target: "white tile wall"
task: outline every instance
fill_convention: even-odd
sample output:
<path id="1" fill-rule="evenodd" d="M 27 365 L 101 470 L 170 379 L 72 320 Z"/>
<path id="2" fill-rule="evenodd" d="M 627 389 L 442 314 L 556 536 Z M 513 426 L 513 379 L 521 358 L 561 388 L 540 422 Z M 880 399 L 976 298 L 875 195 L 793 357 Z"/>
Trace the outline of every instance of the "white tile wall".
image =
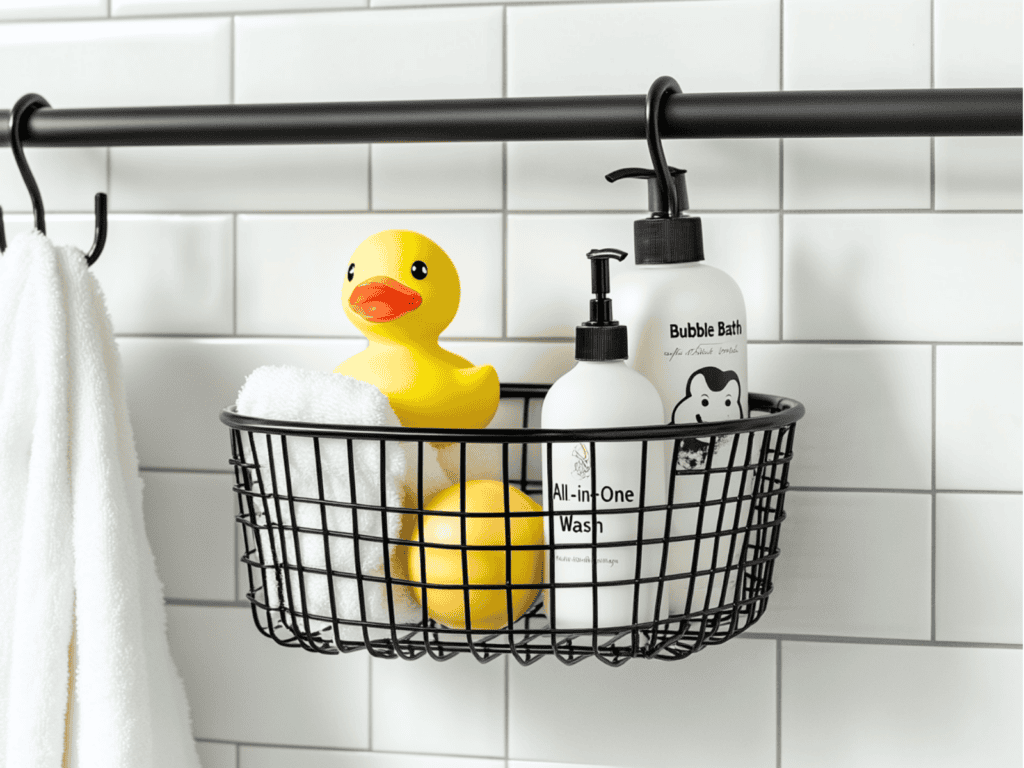
<path id="1" fill-rule="evenodd" d="M 575 327 L 588 318 L 590 294 L 589 269 L 585 253 L 596 247 L 614 247 L 634 253 L 633 222 L 644 215 L 638 214 L 572 214 L 517 214 L 508 216 L 508 336 L 573 337 Z M 778 339 L 778 216 L 766 214 L 701 214 L 706 262 L 729 273 L 738 283 L 745 296 L 750 339 Z M 614 275 L 637 268 L 632 257 L 611 267 L 613 312 L 615 298 Z"/>
<path id="2" fill-rule="evenodd" d="M 233 475 L 223 474 L 160 472 L 148 471 L 142 473 L 144 484 L 144 504 L 147 536 L 154 555 L 166 598 L 181 599 L 230 601 L 235 599 L 235 518 L 237 502 L 232 491 Z"/>
<path id="3" fill-rule="evenodd" d="M 1022 709 L 1018 682 L 1022 674 L 1021 655 L 1018 650 L 784 642 L 782 650 L 782 765 L 786 768 L 814 768 L 825 765 L 841 768 L 869 766 L 880 768 L 949 768 L 972 765 L 1010 768 L 1020 764 Z"/>
<path id="4" fill-rule="evenodd" d="M 201 147 L 112 148 L 110 157 L 111 207 L 116 211 L 327 211 L 367 209 L 368 149 L 366 145 L 312 145 L 308 146 L 223 146 Z"/>
<path id="5" fill-rule="evenodd" d="M 691 765 L 713 765 L 717 768 L 765 768 L 775 765 L 775 642 L 740 639 L 725 645 L 704 650 L 684 661 L 665 664 L 632 661 L 616 670 L 591 659 L 569 668 L 549 658 L 527 667 L 509 666 L 509 757 L 516 759 L 625 766 L 632 768 L 666 768 L 680 765 L 680 759 Z"/>
<path id="6" fill-rule="evenodd" d="M 0 70 L 6 74 L 0 83 L 0 104 L 11 105 L 26 92 L 39 92 L 56 108 L 171 105 L 223 103 L 230 101 L 230 19 L 214 18 L 27 23 L 0 25 Z"/>
<path id="7" fill-rule="evenodd" d="M 903 0 L 899 4 L 883 0 L 859 0 L 855 3 L 842 0 L 786 0 L 783 6 L 784 86 L 788 90 L 928 88 L 930 78 L 930 0 Z"/>
<path id="8" fill-rule="evenodd" d="M 778 46 L 779 0 L 731 0 L 727 3 L 702 0 L 697 2 L 625 3 L 515 7 L 508 8 L 508 96 L 550 96 L 645 93 L 655 78 L 672 73 L 684 91 L 720 92 L 778 90 L 779 50 Z"/>
<path id="9" fill-rule="evenodd" d="M 3 0 L 0 4 L 0 20 L 45 19 L 63 19 L 79 17 L 99 17 L 107 15 L 107 0 Z"/>
<path id="10" fill-rule="evenodd" d="M 231 217 L 224 215 L 192 216 L 113 215 L 109 216 L 108 242 L 93 269 L 104 291 L 116 334 L 231 334 L 233 327 L 233 229 Z"/>
<path id="11" fill-rule="evenodd" d="M 936 352 L 936 481 L 939 488 L 958 489 L 1020 491 L 1022 487 L 1022 408 L 1020 395 L 1024 381 L 1020 346 L 988 347 L 940 346 Z"/>
<path id="12" fill-rule="evenodd" d="M 433 239 L 451 258 L 460 275 L 461 294 L 458 312 L 443 336 L 500 337 L 502 328 L 502 222 L 499 214 L 418 215 L 372 214 L 343 216 L 240 216 L 238 259 L 238 333 L 245 335 L 343 335 L 364 338 L 345 316 L 340 294 L 349 258 L 363 240 L 381 230 L 399 228 L 416 230 Z"/>
<path id="13" fill-rule="evenodd" d="M 421 755 L 390 754 L 365 752 L 297 749 L 243 746 L 240 750 L 240 768 L 293 768 L 297 766 L 304 768 L 504 768 L 504 760 L 458 757 L 446 755 L 442 757 Z"/>
<path id="14" fill-rule="evenodd" d="M 968 0 L 935 0 L 935 88 L 1022 87 L 1022 51 L 1020 30 L 1024 19 L 1021 3 L 1016 0 L 985 0 L 981 4 Z"/>
<path id="15" fill-rule="evenodd" d="M 783 187 L 785 209 L 925 209 L 930 207 L 931 187 L 930 169 L 931 157 L 930 139 L 926 137 L 904 138 L 871 137 L 834 139 L 808 138 L 784 140 Z"/>
<path id="16" fill-rule="evenodd" d="M 500 143 L 433 143 L 429 144 L 397 143 L 372 145 L 372 208 L 376 210 L 473 210 L 502 208 L 502 152 Z"/>
<path id="17" fill-rule="evenodd" d="M 484 665 L 468 654 L 445 662 L 424 658 L 415 661 L 372 659 L 372 741 L 374 749 L 386 751 L 505 757 L 505 703 L 504 686 L 506 667 L 502 658 Z"/>
<path id="18" fill-rule="evenodd" d="M 502 74 L 501 50 L 502 16 L 500 7 L 477 7 L 422 10 L 366 11 L 238 17 L 235 22 L 235 95 L 238 102 L 368 101 L 383 100 L 500 97 Z M 429 58 L 430 66 L 422 65 Z"/>
<path id="19" fill-rule="evenodd" d="M 193 718 L 195 737 L 256 743 L 299 744 L 322 747 L 367 749 L 369 745 L 368 676 L 369 656 L 353 654 L 325 658 L 294 648 L 285 648 L 263 637 L 255 628 L 248 608 L 183 606 L 167 606 L 168 634 L 175 663 L 183 676 Z"/>
<path id="20" fill-rule="evenodd" d="M 803 401 L 808 413 L 797 427 L 795 456 L 791 468 L 791 482 L 797 486 L 908 489 L 927 489 L 931 487 L 931 350 L 923 346 L 897 345 L 752 345 L 748 349 L 750 391 L 784 395 Z"/>
<path id="21" fill-rule="evenodd" d="M 1020 209 L 1022 205 L 1022 171 L 1022 141 L 1020 137 L 937 137 L 935 141 L 935 205 L 938 210 L 995 209 Z"/>
<path id="22" fill-rule="evenodd" d="M 197 742 L 197 749 L 200 759 L 203 768 L 237 768 L 237 746 L 233 744 L 210 742 Z"/>
<path id="23" fill-rule="evenodd" d="M 366 6 L 365 0 L 110 0 L 111 14 L 117 16 L 178 14 L 196 14 L 255 11 L 292 11 L 296 10 L 353 7 Z"/>
<path id="24" fill-rule="evenodd" d="M 780 533 L 781 555 L 776 564 L 775 585 L 767 613 L 757 625 L 757 632 L 789 633 L 828 636 L 918 639 L 931 639 L 931 495 L 923 494 L 889 493 L 791 492 L 786 499 L 787 518 Z"/>
<path id="25" fill-rule="evenodd" d="M 619 669 L 545 661 L 526 669 L 507 662 L 372 662 L 364 652 L 331 659 L 280 648 L 257 633 L 247 609 L 199 602 L 232 600 L 234 586 L 228 431 L 216 418 L 253 368 L 272 362 L 330 371 L 364 343 L 338 315 L 338 266 L 365 235 L 392 226 L 419 229 L 444 242 L 463 275 L 462 307 L 444 345 L 479 364 L 494 364 L 503 381 L 552 381 L 573 366 L 571 333 L 587 310 L 585 251 L 602 244 L 632 249 L 631 222 L 646 212 L 643 184 L 604 182 L 605 172 L 650 161 L 641 141 L 278 147 L 30 149 L 54 239 L 89 248 L 92 195 L 108 190 L 112 214 L 108 251 L 96 266 L 120 339 L 137 443 L 147 485 L 147 527 L 169 597 L 170 640 L 190 695 L 204 768 L 531 768 L 619 766 L 874 766 L 1019 765 L 1021 761 L 1021 139 L 1017 137 L 668 141 L 669 162 L 687 169 L 691 201 L 704 222 L 709 261 L 736 276 L 748 304 L 752 389 L 798 397 L 809 409 L 797 432 L 791 491 L 772 601 L 755 634 L 672 664 L 634 661 Z M 676 0 L 665 2 L 438 3 L 428 0 L 0 0 L 0 108 L 35 90 L 59 107 L 643 93 L 657 75 L 672 74 L 687 92 L 833 88 L 1019 87 L 1023 82 L 1020 0 Z M 27 199 L 8 152 L 0 152 L 0 195 L 9 236 L 30 226 Z"/>
<path id="26" fill-rule="evenodd" d="M 942 493 L 936 498 L 936 638 L 940 640 L 1003 643 L 1022 643 L 1022 555 L 1021 551 L 1022 507 L 1020 495 L 965 494 Z"/>
<path id="27" fill-rule="evenodd" d="M 814 340 L 949 341 L 1021 341 L 1021 306 L 1022 257 L 1021 216 L 1017 214 L 964 214 L 949 216 L 927 214 L 794 215 L 786 218 L 783 247 L 783 338 Z"/>

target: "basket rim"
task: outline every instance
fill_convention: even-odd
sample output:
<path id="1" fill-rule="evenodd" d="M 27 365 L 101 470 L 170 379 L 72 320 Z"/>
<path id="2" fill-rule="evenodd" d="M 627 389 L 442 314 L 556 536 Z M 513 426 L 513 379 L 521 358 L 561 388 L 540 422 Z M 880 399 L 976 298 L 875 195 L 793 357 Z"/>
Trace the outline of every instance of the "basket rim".
<path id="1" fill-rule="evenodd" d="M 806 414 L 802 402 L 786 397 L 756 393 L 749 393 L 749 411 L 766 411 L 769 415 L 733 420 L 692 424 L 674 424 L 608 428 L 570 429 L 505 428 L 501 429 L 410 428 L 369 425 L 325 424 L 266 419 L 238 414 L 233 404 L 220 412 L 220 421 L 231 429 L 286 436 L 339 438 L 343 439 L 446 442 L 451 443 L 558 443 L 685 439 L 770 431 L 794 424 Z M 531 384 L 501 383 L 501 397 L 541 399 L 552 385 L 546 384 Z"/>

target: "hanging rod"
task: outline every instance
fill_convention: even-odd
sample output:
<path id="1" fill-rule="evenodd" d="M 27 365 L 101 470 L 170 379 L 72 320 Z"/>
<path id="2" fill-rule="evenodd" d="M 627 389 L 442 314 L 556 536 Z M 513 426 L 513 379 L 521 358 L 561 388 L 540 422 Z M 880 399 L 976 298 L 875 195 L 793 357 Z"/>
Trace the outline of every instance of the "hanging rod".
<path id="1" fill-rule="evenodd" d="M 504 141 L 598 139 L 644 139 L 645 95 L 452 100 L 69 109 L 40 108 L 31 114 L 23 130 L 24 145 L 41 147 L 353 143 L 416 141 Z M 1022 88 L 847 91 L 789 91 L 756 93 L 680 94 L 667 97 L 663 138 L 736 138 L 995 135 L 1022 135 Z M 8 112 L 0 110 L 0 146 L 9 144 Z"/>

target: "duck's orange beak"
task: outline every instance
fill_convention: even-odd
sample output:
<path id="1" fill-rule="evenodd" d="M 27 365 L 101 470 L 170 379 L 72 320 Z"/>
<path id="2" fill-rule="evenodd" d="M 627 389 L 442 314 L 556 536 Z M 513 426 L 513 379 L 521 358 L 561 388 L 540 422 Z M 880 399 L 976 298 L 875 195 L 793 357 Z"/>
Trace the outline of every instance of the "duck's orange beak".
<path id="1" fill-rule="evenodd" d="M 375 276 L 364 281 L 354 288 L 349 299 L 351 309 L 369 322 L 387 322 L 398 318 L 418 308 L 423 300 L 419 293 L 396 280 L 385 276 Z"/>

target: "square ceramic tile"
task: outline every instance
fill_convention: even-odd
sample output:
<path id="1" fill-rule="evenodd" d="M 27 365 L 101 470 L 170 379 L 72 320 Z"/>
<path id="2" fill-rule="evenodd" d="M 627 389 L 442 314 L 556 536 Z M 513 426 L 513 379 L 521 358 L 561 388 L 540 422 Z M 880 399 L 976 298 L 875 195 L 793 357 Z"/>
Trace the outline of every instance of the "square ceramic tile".
<path id="1" fill-rule="evenodd" d="M 202 768 L 237 768 L 237 745 L 211 742 L 196 742 Z"/>
<path id="2" fill-rule="evenodd" d="M 1021 644 L 1022 639 L 1022 558 L 1020 542 L 1022 537 L 1022 504 L 1020 495 L 960 494 L 941 493 L 936 498 L 936 640 Z"/>
<path id="3" fill-rule="evenodd" d="M 353 749 L 368 749 L 369 716 L 368 712 L 369 654 L 349 654 L 327 657 L 295 648 L 285 648 L 258 632 L 248 608 L 168 606 L 168 637 L 174 661 L 185 682 L 196 737 L 254 743 L 264 742 Z"/>
<path id="4" fill-rule="evenodd" d="M 713 765 L 717 768 L 762 768 L 775 767 L 776 737 L 776 688 L 775 643 L 771 641 L 739 639 L 717 647 L 707 648 L 681 662 L 660 663 L 634 660 L 617 669 L 590 658 L 570 668 L 549 657 L 526 668 L 511 663 L 509 678 L 509 755 L 510 759 L 625 766 L 643 768 L 678 766 L 681 754 L 691 765 Z"/>
<path id="5" fill-rule="evenodd" d="M 619 168 L 652 166 L 646 142 L 622 141 L 513 142 L 508 144 L 508 204 L 510 210 L 631 210 L 647 213 L 647 183 L 642 180 L 623 180 L 613 183 L 606 182 L 605 175 Z M 774 139 L 745 139 L 711 140 L 692 139 L 663 141 L 669 165 L 687 170 L 686 180 L 691 210 L 776 209 L 779 204 L 779 141 Z"/>
<path id="6" fill-rule="evenodd" d="M 231 601 L 235 599 L 235 516 L 238 506 L 232 491 L 233 475 L 223 474 L 156 472 L 143 472 L 146 529 L 166 598 Z"/>
<path id="7" fill-rule="evenodd" d="M 10 105 L 26 92 L 42 93 L 54 108 L 160 106 L 230 102 L 230 20 L 225 18 L 134 20 L 33 23 L 0 25 L 0 70 L 6 74 L 0 83 L 0 104 Z"/>
<path id="8" fill-rule="evenodd" d="M 92 269 L 105 293 L 116 333 L 133 334 L 231 334 L 233 321 L 233 224 L 230 216 L 151 216 L 110 214 L 108 238 L 103 253 Z"/>
<path id="9" fill-rule="evenodd" d="M 928 88 L 930 84 L 931 0 L 904 0 L 894 3 L 883 0 L 786 0 L 783 6 L 783 87 L 787 90 L 879 89 Z"/>
<path id="10" fill-rule="evenodd" d="M 107 0 L 1 0 L 0 5 L 0 20 L 55 19 L 60 19 L 94 17 L 103 17 L 107 15 Z"/>
<path id="11" fill-rule="evenodd" d="M 685 92 L 771 91 L 779 88 L 779 0 L 738 0 L 731 2 L 658 2 L 512 7 L 507 10 L 508 96 L 556 96 L 626 94 L 645 94 L 653 81 L 661 75 L 673 75 Z"/>
<path id="12" fill-rule="evenodd" d="M 424 657 L 412 663 L 399 659 L 373 659 L 372 665 L 371 703 L 373 749 L 388 752 L 404 752 L 503 757 L 505 753 L 505 662 L 501 659 L 482 665 L 469 653 L 442 663 Z"/>
<path id="13" fill-rule="evenodd" d="M 1020 214 L 923 214 L 788 215 L 785 220 L 783 246 L 783 338 L 790 340 L 969 341 L 1021 341 L 1022 230 Z"/>
<path id="14" fill-rule="evenodd" d="M 373 752 L 333 751 L 269 747 L 241 746 L 239 768 L 348 768 L 504 768 L 505 760 L 443 756 L 391 754 Z"/>
<path id="15" fill-rule="evenodd" d="M 989 768 L 1020 766 L 1022 717 L 1020 682 L 1022 671 L 1020 650 L 784 642 L 782 646 L 782 767 L 787 768 L 863 768 L 957 768 L 981 764 Z"/>
<path id="16" fill-rule="evenodd" d="M 936 137 L 935 142 L 935 209 L 1020 209 L 1022 205 L 1022 166 L 1022 141 L 1021 137 Z"/>
<path id="17" fill-rule="evenodd" d="M 571 215 L 539 214 L 510 215 L 508 219 L 508 317 L 507 332 L 510 337 L 573 337 L 575 327 L 588 318 L 590 294 L 589 268 L 585 255 L 592 248 L 613 246 L 634 254 L 633 222 L 644 215 L 634 214 Z M 725 271 L 737 281 L 745 297 L 750 339 L 778 339 L 778 216 L 771 214 L 701 214 L 706 263 Z M 614 308 L 616 275 L 637 269 L 633 257 L 611 267 L 611 296 Z"/>
<path id="18" fill-rule="evenodd" d="M 503 176 L 502 144 L 493 143 L 401 143 L 372 145 L 372 208 L 376 210 L 414 210 L 501 209 L 503 204 L 502 182 Z"/>
<path id="19" fill-rule="evenodd" d="M 500 214 L 370 214 L 338 216 L 240 216 L 238 259 L 238 333 L 245 335 L 341 335 L 364 338 L 345 316 L 341 295 L 349 258 L 360 243 L 372 234 L 389 229 L 411 229 L 431 238 L 449 255 L 458 270 L 461 290 L 458 314 L 441 337 L 496 337 L 501 335 L 502 286 L 502 226 Z"/>
<path id="20" fill-rule="evenodd" d="M 792 485 L 831 488 L 931 489 L 931 350 L 924 346 L 866 345 L 752 345 L 748 348 L 750 391 L 793 397 L 806 406 L 806 415 L 797 425 L 790 479 Z"/>
<path id="21" fill-rule="evenodd" d="M 107 150 L 103 148 L 30 148 L 25 149 L 26 158 L 43 196 L 44 209 L 47 214 L 70 211 L 91 213 L 94 209 L 94 195 L 99 192 L 108 192 L 107 179 Z M 12 152 L 6 148 L 0 154 L 0 204 L 5 214 L 12 212 L 28 212 L 32 210 L 30 198 L 16 166 Z"/>
<path id="22" fill-rule="evenodd" d="M 111 14 L 116 16 L 180 14 L 197 13 L 222 13 L 256 11 L 288 11 L 293 10 L 354 7 L 367 5 L 365 0 L 111 0 Z"/>
<path id="23" fill-rule="evenodd" d="M 141 211 L 308 211 L 366 210 L 368 206 L 368 149 L 366 145 L 320 145 L 305 146 L 242 146 L 115 148 L 111 149 L 111 205 L 114 210 Z"/>
<path id="24" fill-rule="evenodd" d="M 765 615 L 756 626 L 756 631 L 831 636 L 916 639 L 927 640 L 931 634 L 931 496 L 924 494 L 815 492 L 790 492 L 786 498 L 787 518 L 780 529 L 780 556 L 776 562 L 773 592 Z M 802 437 L 797 428 L 797 445 Z"/>
<path id="25" fill-rule="evenodd" d="M 221 410 L 235 403 L 238 392 L 248 374 L 261 365 L 294 365 L 314 370 L 330 371 L 365 345 L 354 341 L 120 338 L 119 342 L 131 419 L 141 466 L 145 468 L 230 470 L 229 430 L 218 420 Z"/>
<path id="26" fill-rule="evenodd" d="M 235 97 L 238 102 L 320 102 L 499 97 L 502 92 L 502 13 L 499 7 L 476 7 L 421 10 L 359 11 L 238 17 L 235 21 Z"/>
<path id="27" fill-rule="evenodd" d="M 784 205 L 786 209 L 850 209 L 929 208 L 931 204 L 931 151 L 929 138 L 869 138 L 786 139 L 784 143 L 783 178 Z"/>
<path id="28" fill-rule="evenodd" d="M 937 351 L 936 375 L 936 482 L 939 489 L 1020 491 L 1022 487 L 1022 354 L 1020 346 L 980 347 L 940 346 Z"/>
<path id="29" fill-rule="evenodd" d="M 1020 33 L 1024 16 L 1020 0 L 935 0 L 935 88 L 1022 87 L 1022 38 Z"/>

